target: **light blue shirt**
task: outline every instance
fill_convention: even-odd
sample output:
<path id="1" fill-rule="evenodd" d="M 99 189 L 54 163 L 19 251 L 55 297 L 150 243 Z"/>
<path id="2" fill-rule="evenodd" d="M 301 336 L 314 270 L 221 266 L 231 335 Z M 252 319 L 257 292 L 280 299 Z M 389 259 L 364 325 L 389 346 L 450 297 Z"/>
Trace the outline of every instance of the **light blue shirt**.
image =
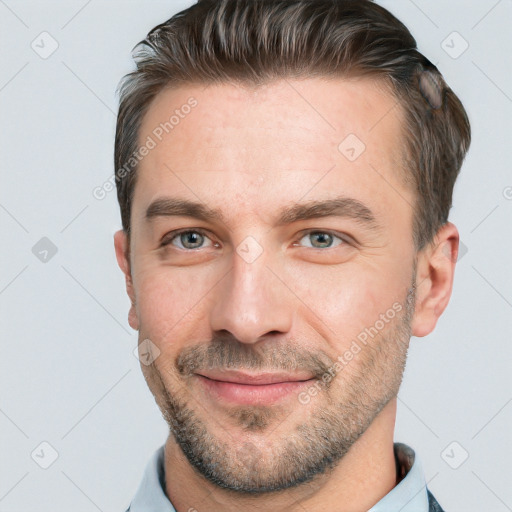
<path id="1" fill-rule="evenodd" d="M 425 480 L 420 461 L 411 448 L 401 443 L 394 443 L 396 461 L 405 476 L 392 490 L 367 512 L 429 512 L 429 506 Z M 127 512 L 176 512 L 172 504 L 165 494 L 164 444 L 154 454 L 147 465 L 141 482 L 133 500 Z"/>

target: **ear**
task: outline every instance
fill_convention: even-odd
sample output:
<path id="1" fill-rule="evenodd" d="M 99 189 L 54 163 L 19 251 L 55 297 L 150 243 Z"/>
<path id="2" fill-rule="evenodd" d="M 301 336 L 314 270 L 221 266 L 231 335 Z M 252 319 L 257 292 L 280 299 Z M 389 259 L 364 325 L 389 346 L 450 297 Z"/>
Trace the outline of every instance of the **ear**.
<path id="1" fill-rule="evenodd" d="M 135 330 L 139 330 L 139 325 L 135 303 L 136 303 L 135 294 L 131 272 L 131 267 L 129 257 L 130 251 L 127 234 L 124 230 L 119 230 L 114 235 L 114 242 L 116 257 L 118 264 L 125 276 L 126 284 L 126 290 L 131 302 L 128 318 L 129 325 Z"/>
<path id="2" fill-rule="evenodd" d="M 416 275 L 416 301 L 415 310 L 411 326 L 413 335 L 419 337 L 425 336 L 433 331 L 439 318 L 447 306 L 451 295 L 454 277 L 455 267 L 458 256 L 460 236 L 454 224 L 447 222 L 439 230 L 432 243 L 418 254 L 418 259 Z"/>

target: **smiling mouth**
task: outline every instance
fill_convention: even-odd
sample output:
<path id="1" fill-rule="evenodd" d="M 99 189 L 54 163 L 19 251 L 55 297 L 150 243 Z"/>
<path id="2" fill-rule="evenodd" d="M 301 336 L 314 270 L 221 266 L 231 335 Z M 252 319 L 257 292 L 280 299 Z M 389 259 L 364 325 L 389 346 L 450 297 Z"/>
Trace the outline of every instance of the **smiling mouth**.
<path id="1" fill-rule="evenodd" d="M 298 392 L 304 387 L 310 385 L 314 378 L 310 373 L 268 373 L 250 374 L 236 371 L 216 372 L 208 372 L 204 372 L 195 374 L 205 391 L 214 399 L 232 403 L 251 405 L 259 404 L 261 405 L 270 404 L 291 396 Z"/>

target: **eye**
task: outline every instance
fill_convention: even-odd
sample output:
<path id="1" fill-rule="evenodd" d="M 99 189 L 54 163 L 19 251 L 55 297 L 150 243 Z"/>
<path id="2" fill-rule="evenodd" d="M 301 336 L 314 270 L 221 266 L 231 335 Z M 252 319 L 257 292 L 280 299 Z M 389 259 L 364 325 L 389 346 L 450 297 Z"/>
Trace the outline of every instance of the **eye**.
<path id="1" fill-rule="evenodd" d="M 173 245 L 184 250 L 192 250 L 210 246 L 219 246 L 215 244 L 209 239 L 204 231 L 197 229 L 182 229 L 184 230 L 175 231 L 168 234 L 161 243 L 161 246 Z M 206 246 L 203 244 L 206 240 L 210 241 L 210 245 Z"/>
<path id="2" fill-rule="evenodd" d="M 315 230 L 311 230 L 303 234 L 299 241 L 310 238 L 313 242 L 311 245 L 305 247 L 309 247 L 317 249 L 326 249 L 334 247 L 341 245 L 347 244 L 347 242 L 335 233 L 328 231 Z M 339 239 L 340 243 L 334 245 L 335 239 Z"/>

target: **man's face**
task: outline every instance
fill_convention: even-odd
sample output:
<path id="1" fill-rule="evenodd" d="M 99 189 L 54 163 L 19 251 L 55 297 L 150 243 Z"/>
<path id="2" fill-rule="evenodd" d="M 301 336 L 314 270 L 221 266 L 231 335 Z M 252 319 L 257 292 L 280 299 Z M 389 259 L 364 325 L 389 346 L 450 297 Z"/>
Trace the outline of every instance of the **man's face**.
<path id="1" fill-rule="evenodd" d="M 149 339 L 157 357 L 151 365 L 142 365 L 146 380 L 188 461 L 215 484 L 248 493 L 292 487 L 335 465 L 396 394 L 401 381 L 410 335 L 410 321 L 414 307 L 414 251 L 412 235 L 412 207 L 414 196 L 401 179 L 402 114 L 393 97 L 373 80 L 282 80 L 254 90 L 229 85 L 191 86 L 161 92 L 149 108 L 139 134 L 139 143 L 157 142 L 140 163 L 132 207 L 130 260 L 136 304 L 130 312 L 130 325 L 139 331 L 139 342 Z M 150 205 L 162 199 L 194 202 L 219 215 L 203 218 L 182 208 L 170 211 Z M 181 114 L 168 133 L 160 127 L 178 110 Z M 336 199 L 336 208 L 297 208 Z M 192 108 L 183 108 L 192 96 L 198 103 Z"/>

